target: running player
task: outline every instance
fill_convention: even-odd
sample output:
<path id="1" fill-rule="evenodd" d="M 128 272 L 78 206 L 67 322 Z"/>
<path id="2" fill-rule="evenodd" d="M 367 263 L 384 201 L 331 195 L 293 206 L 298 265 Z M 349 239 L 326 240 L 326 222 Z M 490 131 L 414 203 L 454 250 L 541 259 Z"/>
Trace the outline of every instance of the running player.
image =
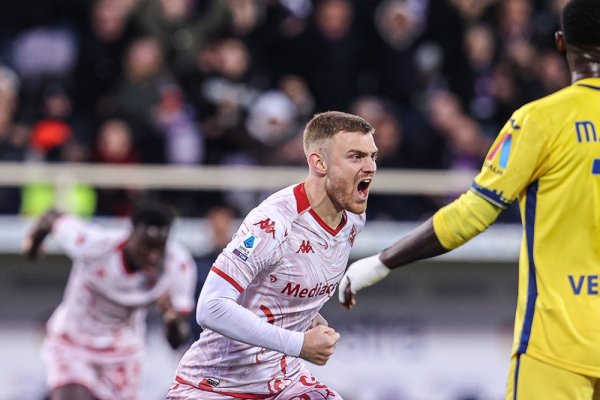
<path id="1" fill-rule="evenodd" d="M 174 214 L 162 204 L 146 201 L 138 204 L 132 216 L 132 232 L 112 231 L 83 221 L 73 216 L 50 211 L 41 218 L 33 231 L 24 242 L 24 252 L 31 259 L 39 258 L 44 240 L 50 233 L 73 262 L 72 268 L 63 299 L 48 321 L 47 332 L 42 351 L 47 368 L 51 400 L 136 400 L 139 388 L 146 322 L 147 306 L 156 302 L 165 324 L 166 338 L 174 349 L 185 341 L 189 332 L 185 315 L 193 310 L 196 269 L 190 254 L 180 246 L 167 242 Z"/>
<path id="2" fill-rule="evenodd" d="M 516 111 L 500 132 L 470 190 L 454 202 L 438 211 L 431 219 L 377 255 L 360 260 L 350 266 L 340 285 L 339 300 L 349 308 L 353 305 L 356 292 L 381 280 L 393 269 L 417 260 L 435 256 L 458 247 L 487 228 L 509 204 L 518 198 L 524 229 L 520 258 L 519 286 L 511 369 L 508 380 L 506 399 L 520 400 L 555 399 L 587 400 L 600 399 L 600 302 L 599 298 L 600 236 L 600 0 L 572 0 L 564 8 L 562 18 L 563 31 L 556 34 L 557 49 L 566 55 L 572 78 L 572 85 L 551 95 L 528 104 Z"/>
<path id="3" fill-rule="evenodd" d="M 315 116 L 307 125 L 304 132 L 304 147 L 310 172 L 305 181 L 276 192 L 248 214 L 232 240 L 215 261 L 200 295 L 197 310 L 197 320 L 205 329 L 181 360 L 174 383 L 167 398 L 171 400 L 214 399 L 341 399 L 336 392 L 320 382 L 308 371 L 302 359 L 321 365 L 326 364 L 341 336 L 318 314 L 321 307 L 333 294 L 342 276 L 356 236 L 363 228 L 370 184 L 376 170 L 375 160 L 377 151 L 373 138 L 373 128 L 361 118 L 340 112 L 326 112 Z"/>

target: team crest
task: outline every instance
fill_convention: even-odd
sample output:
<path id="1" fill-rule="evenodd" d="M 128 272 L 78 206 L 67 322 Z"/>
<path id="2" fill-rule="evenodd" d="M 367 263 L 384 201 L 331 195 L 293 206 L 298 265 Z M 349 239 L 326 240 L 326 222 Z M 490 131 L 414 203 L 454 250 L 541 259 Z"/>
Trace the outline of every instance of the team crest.
<path id="1" fill-rule="evenodd" d="M 356 229 L 354 225 L 353 225 L 350 232 L 348 240 L 349 240 L 351 247 L 355 244 L 354 243 L 356 236 Z"/>

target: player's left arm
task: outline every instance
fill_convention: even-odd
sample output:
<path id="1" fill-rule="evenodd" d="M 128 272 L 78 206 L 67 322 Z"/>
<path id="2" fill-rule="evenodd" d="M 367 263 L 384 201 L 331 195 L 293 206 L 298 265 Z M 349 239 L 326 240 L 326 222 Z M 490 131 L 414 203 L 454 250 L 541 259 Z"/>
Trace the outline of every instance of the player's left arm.
<path id="1" fill-rule="evenodd" d="M 190 335 L 190 328 L 184 313 L 179 313 L 173 306 L 169 294 L 164 294 L 158 298 L 156 302 L 164 324 L 165 326 L 165 336 L 172 349 L 176 349 L 185 342 L 187 341 Z"/>
<path id="2" fill-rule="evenodd" d="M 155 301 L 157 305 L 162 318 L 162 320 L 165 326 L 165 335 L 168 342 L 172 349 L 176 349 L 188 339 L 190 334 L 190 328 L 185 316 L 181 313 L 179 313 L 173 306 L 169 294 L 164 294 Z"/>

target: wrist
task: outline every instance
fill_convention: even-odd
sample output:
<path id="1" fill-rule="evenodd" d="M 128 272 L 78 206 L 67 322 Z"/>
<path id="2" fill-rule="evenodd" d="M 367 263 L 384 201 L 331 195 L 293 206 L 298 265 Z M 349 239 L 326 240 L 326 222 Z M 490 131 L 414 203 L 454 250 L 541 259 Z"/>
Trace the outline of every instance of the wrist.
<path id="1" fill-rule="evenodd" d="M 283 353 L 290 356 L 296 357 L 300 356 L 304 344 L 305 336 L 306 332 L 300 332 L 290 331 L 290 333 L 287 341 L 286 341 Z"/>
<path id="2" fill-rule="evenodd" d="M 349 278 L 351 286 L 351 291 L 355 293 L 378 282 L 386 277 L 391 271 L 381 260 L 379 254 L 371 256 L 358 261 L 352 265 L 352 271 L 349 270 L 347 274 Z"/>

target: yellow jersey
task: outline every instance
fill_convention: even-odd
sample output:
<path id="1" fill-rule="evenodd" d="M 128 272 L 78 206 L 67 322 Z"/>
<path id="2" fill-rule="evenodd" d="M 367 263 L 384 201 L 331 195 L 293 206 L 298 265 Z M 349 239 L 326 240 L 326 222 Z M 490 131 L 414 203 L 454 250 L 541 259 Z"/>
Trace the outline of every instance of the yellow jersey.
<path id="1" fill-rule="evenodd" d="M 600 77 L 581 80 L 553 94 L 528 104 L 517 110 L 503 128 L 488 153 L 481 171 L 474 180 L 471 190 L 496 205 L 504 208 L 518 198 L 524 230 L 519 262 L 519 283 L 513 352 L 519 354 L 525 353 L 546 363 L 589 376 L 600 377 Z"/>

